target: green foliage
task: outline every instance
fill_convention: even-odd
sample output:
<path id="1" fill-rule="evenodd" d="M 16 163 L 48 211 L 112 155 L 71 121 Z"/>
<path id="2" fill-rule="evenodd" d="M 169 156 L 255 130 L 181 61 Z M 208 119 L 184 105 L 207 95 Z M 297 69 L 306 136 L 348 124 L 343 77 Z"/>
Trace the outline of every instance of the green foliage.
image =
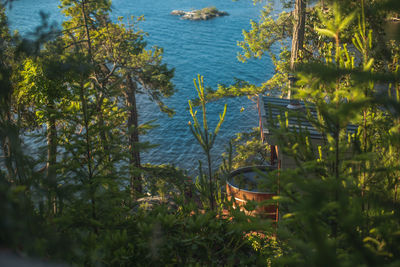
<path id="1" fill-rule="evenodd" d="M 217 15 L 219 11 L 218 10 L 215 6 L 210 6 L 212 7 L 207 7 L 200 10 L 196 10 L 195 14 L 197 17 L 204 16 L 213 16 Z"/>
<path id="2" fill-rule="evenodd" d="M 189 122 L 189 126 L 192 133 L 198 142 L 201 146 L 203 150 L 206 155 L 208 164 L 208 177 L 209 181 L 208 186 L 210 194 L 209 193 L 210 206 L 213 211 L 215 204 L 214 194 L 215 186 L 213 182 L 214 178 L 212 172 L 212 163 L 211 156 L 210 152 L 213 146 L 218 133 L 226 115 L 227 105 L 225 104 L 223 113 L 219 115 L 219 121 L 216 126 L 213 132 L 209 131 L 206 114 L 206 97 L 203 78 L 202 76 L 198 75 L 198 85 L 195 78 L 194 80 L 194 84 L 197 91 L 199 100 L 202 108 L 202 126 L 197 117 L 197 111 L 194 111 L 192 103 L 189 99 L 189 110 L 194 122 L 193 123 Z M 200 165 L 200 181 L 204 180 L 203 173 L 201 169 L 201 163 Z"/>
<path id="3" fill-rule="evenodd" d="M 275 259 L 275 261 L 283 256 L 284 250 L 287 254 L 286 249 L 287 251 L 287 246 L 286 246 L 279 241 L 276 237 L 267 237 L 267 238 L 262 234 L 254 232 L 255 233 L 250 233 L 248 236 L 249 241 L 251 242 L 252 246 L 255 250 L 260 252 L 264 259 L 266 259 L 266 265 L 269 266 L 273 266 L 272 263 Z"/>
<path id="4" fill-rule="evenodd" d="M 245 216 L 237 217 L 235 222 L 227 218 L 220 218 L 221 214 L 213 212 L 205 212 L 184 208 L 194 206 L 188 203 L 181 210 L 176 212 L 169 209 L 164 204 L 149 211 L 140 211 L 124 226 L 124 230 L 117 230 L 104 234 L 105 240 L 97 243 L 102 254 L 97 254 L 98 260 L 108 264 L 113 262 L 125 266 L 162 265 L 218 265 L 257 264 L 263 263 L 264 260 L 255 254 L 250 242 L 243 237 L 243 231 L 249 231 L 249 229 L 258 229 L 258 225 L 250 222 L 245 228 L 241 225 L 247 221 Z"/>
<path id="5" fill-rule="evenodd" d="M 164 198 L 173 197 L 176 195 L 184 195 L 187 191 L 191 189 L 191 182 L 185 173 L 181 170 L 177 169 L 173 166 L 167 165 L 160 165 L 156 166 L 147 164 L 143 166 L 145 173 L 145 186 L 151 195 L 158 195 Z"/>
<path id="6" fill-rule="evenodd" d="M 386 80 L 386 86 L 394 78 L 393 74 L 376 73 L 376 62 L 372 52 L 374 48 L 372 31 L 368 30 L 362 5 L 358 27 L 351 27 L 350 23 L 357 14 L 353 13 L 345 15 L 339 12 L 339 6 L 334 6 L 337 11 L 330 19 L 320 17 L 326 28 L 319 27 L 319 32 L 334 38 L 334 43 L 328 43 L 320 48 L 315 60 L 300 66 L 297 74 L 300 79 L 296 84 L 296 97 L 314 104 L 317 109 L 317 118 L 310 115 L 306 105 L 305 113 L 296 116 L 307 118 L 322 136 L 322 141 L 312 143 L 310 138 L 305 132 L 290 130 L 285 122 L 288 116 L 295 116 L 288 113 L 281 119 L 280 128 L 274 130 L 275 137 L 282 153 L 293 158 L 298 165 L 297 169 L 281 171 L 279 176 L 280 194 L 277 198 L 282 216 L 278 231 L 279 239 L 287 244 L 290 252 L 273 263 L 299 266 L 322 265 L 340 266 L 361 265 L 398 265 L 397 251 L 399 244 L 396 234 L 399 228 L 398 219 L 399 214 L 397 193 L 398 173 L 398 156 L 392 152 L 397 150 L 395 130 L 388 130 L 393 127 L 397 129 L 398 119 L 398 102 L 388 95 L 378 95 L 380 89 L 374 84 Z M 353 32 L 355 49 L 349 49 L 346 43 L 341 43 L 349 32 Z M 350 123 L 358 125 L 358 130 L 352 133 L 347 127 Z"/>
<path id="7" fill-rule="evenodd" d="M 189 99 L 189 107 L 190 113 L 193 119 L 194 123 L 189 123 L 190 128 L 193 134 L 206 153 L 212 149 L 216 137 L 223 122 L 225 118 L 226 110 L 226 105 L 224 106 L 224 110 L 222 114 L 220 114 L 220 119 L 218 123 L 213 132 L 209 132 L 206 116 L 206 98 L 204 88 L 203 76 L 198 75 L 198 86 L 195 79 L 194 84 L 196 88 L 198 95 L 202 107 L 203 121 L 203 126 L 201 126 L 197 118 L 197 111 L 194 112 L 192 103 Z"/>
<path id="8" fill-rule="evenodd" d="M 260 185 L 280 194 L 270 201 L 279 201 L 280 220 L 277 225 L 257 217 L 249 217 L 226 201 L 222 188 L 226 174 L 239 166 L 264 164 L 269 153 L 267 145 L 259 141 L 259 130 L 246 134 L 240 134 L 232 141 L 220 171 L 213 173 L 210 153 L 226 115 L 226 105 L 214 130 L 209 129 L 206 114 L 206 101 L 223 97 L 252 96 L 276 89 L 285 90 L 290 53 L 284 46 L 292 25 L 290 14 L 282 13 L 276 21 L 271 18 L 271 6 L 265 7 L 259 23 L 253 22 L 251 30 L 245 33 L 242 58 L 260 57 L 265 53 L 272 53 L 276 44 L 281 44 L 280 56 L 273 56 L 277 74 L 261 86 L 254 86 L 242 80 L 231 86 L 220 86 L 216 91 L 206 89 L 200 75 L 195 83 L 203 118 L 198 118 L 192 100 L 188 104 L 193 121 L 190 129 L 206 154 L 208 162 L 208 174 L 203 173 L 202 163 L 195 185 L 191 183 L 184 172 L 168 165 L 154 166 L 143 164 L 132 166 L 133 152 L 143 151 L 149 145 L 140 143 L 138 137 L 152 127 L 152 122 L 143 125 L 135 124 L 135 94 L 146 93 L 169 115 L 174 113 L 162 103 L 162 98 L 171 96 L 174 90 L 171 80 L 173 73 L 162 61 L 162 48 L 146 49 L 145 34 L 136 26 L 143 18 L 132 19 L 128 24 L 111 22 L 109 18 L 111 2 L 103 0 L 89 1 L 63 0 L 60 5 L 68 19 L 63 23 L 64 31 L 54 41 L 34 45 L 43 48 L 36 55 L 24 50 L 17 36 L 10 35 L 3 7 L 0 13 L 0 144 L 2 149 L 0 161 L 0 246 L 26 255 L 80 265 L 142 266 L 146 265 L 299 266 L 399 266 L 400 112 L 399 45 L 392 41 L 387 47 L 390 52 L 385 61 L 378 44 L 379 32 L 375 31 L 373 8 L 379 7 L 377 14 L 387 13 L 391 3 L 394 13 L 397 1 L 334 2 L 340 3 L 322 9 L 318 4 L 308 10 L 306 45 L 296 74 L 299 78 L 295 85 L 296 97 L 306 101 L 306 107 L 301 114 L 294 112 L 281 113 L 277 129 L 271 129 L 282 153 L 294 159 L 298 168 L 276 171 L 279 175 L 267 175 Z M 323 138 L 315 145 L 306 131 L 289 130 L 287 120 L 291 116 L 309 120 Z M 47 153 L 39 152 L 37 156 L 24 146 L 22 135 L 34 130 L 47 142 L 42 142 Z M 144 190 L 140 201 L 131 197 L 131 177 L 139 177 Z M 316 117 L 310 113 L 309 105 L 314 105 L 317 111 Z M 245 207 L 251 211 L 257 204 L 250 201 Z M 358 125 L 357 131 L 349 131 L 348 124 Z"/>
<path id="9" fill-rule="evenodd" d="M 218 13 L 218 11 L 216 7 L 214 6 L 210 6 L 212 7 L 207 7 L 202 9 L 201 11 L 207 14 L 211 14 L 213 15 L 217 13 Z"/>
<path id="10" fill-rule="evenodd" d="M 225 162 L 229 162 L 228 158 L 230 154 L 235 154 L 231 160 L 230 169 L 237 169 L 242 167 L 251 166 L 259 166 L 264 165 L 269 163 L 270 158 L 270 150 L 269 145 L 261 141 L 259 128 L 254 128 L 252 132 L 246 133 L 238 133 L 236 137 L 231 141 L 231 145 L 235 150 L 223 154 L 224 159 L 225 157 Z"/>
<path id="11" fill-rule="evenodd" d="M 30 256 L 77 265 L 107 265 L 130 266 L 157 265 L 222 265 L 257 264 L 264 261 L 243 236 L 243 232 L 266 229 L 237 210 L 234 219 L 221 213 L 199 210 L 197 200 L 199 193 L 183 172 L 172 166 L 157 166 L 143 165 L 139 168 L 131 168 L 132 155 L 126 144 L 130 133 L 143 134 L 151 128 L 151 124 L 125 126 L 135 104 L 128 99 L 137 93 L 147 93 L 166 113 L 173 114 L 160 100 L 175 92 L 171 81 L 173 73 L 162 61 L 162 48 L 145 50 L 144 33 L 136 28 L 136 24 L 112 23 L 108 18 L 110 1 L 65 1 L 60 4 L 68 18 L 63 24 L 64 32 L 54 40 L 37 46 L 43 48 L 38 54 L 22 53 L 17 57 L 13 40 L 9 34 L 5 14 L 1 13 L 1 54 L 0 75 L 2 86 L 0 140 L 5 158 L 1 157 L 0 178 L 0 209 L 2 213 L 0 242 L 2 247 Z M 161 197 L 162 201 L 151 206 L 131 198 L 131 191 L 127 189 L 132 172 L 140 177 L 146 193 Z M 24 129 L 41 137 L 39 141 L 46 152 L 40 150 L 29 159 L 30 148 L 23 148 L 19 129 Z M 208 132 L 207 121 L 203 118 L 206 131 L 201 133 L 208 152 L 212 147 L 226 113 L 226 106 L 215 131 Z M 215 196 L 220 207 L 226 204 L 219 189 Z M 133 148 L 142 151 L 147 145 L 136 142 Z M 205 101 L 202 82 L 197 89 Z"/>
<path id="12" fill-rule="evenodd" d="M 192 20 L 205 20 L 216 17 L 217 16 L 223 15 L 227 15 L 227 13 L 225 12 L 221 12 L 214 6 L 209 6 L 211 7 L 206 7 L 202 9 L 198 10 L 193 10 L 184 16 L 185 19 L 186 17 Z"/>
<path id="13" fill-rule="evenodd" d="M 251 21 L 251 31 L 243 31 L 244 41 L 238 42 L 238 45 L 243 49 L 243 53 L 238 55 L 238 59 L 243 62 L 251 58 L 261 58 L 266 53 L 272 54 L 272 49 L 274 44 L 279 42 L 280 44 L 284 45 L 283 40 L 290 34 L 292 26 L 289 14 L 284 12 L 279 15 L 278 19 L 274 20 L 271 15 L 273 10 L 272 3 L 268 3 L 261 12 L 260 22 Z"/>

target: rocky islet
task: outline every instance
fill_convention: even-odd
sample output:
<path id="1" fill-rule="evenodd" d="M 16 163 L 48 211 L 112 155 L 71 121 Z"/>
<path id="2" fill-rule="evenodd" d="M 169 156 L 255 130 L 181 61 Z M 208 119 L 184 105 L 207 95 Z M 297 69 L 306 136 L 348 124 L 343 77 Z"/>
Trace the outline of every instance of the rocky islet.
<path id="1" fill-rule="evenodd" d="M 219 11 L 217 8 L 213 7 L 208 7 L 198 10 L 187 11 L 179 10 L 172 10 L 171 15 L 181 16 L 181 19 L 188 20 L 208 20 L 217 17 L 225 16 L 229 15 L 227 12 L 223 11 Z"/>

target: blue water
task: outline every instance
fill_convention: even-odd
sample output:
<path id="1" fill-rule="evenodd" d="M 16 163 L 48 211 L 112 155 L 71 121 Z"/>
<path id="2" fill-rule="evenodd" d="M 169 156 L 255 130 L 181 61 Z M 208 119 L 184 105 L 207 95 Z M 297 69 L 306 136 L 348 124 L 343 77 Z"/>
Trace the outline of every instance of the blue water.
<path id="1" fill-rule="evenodd" d="M 176 114 L 172 119 L 159 111 L 157 106 L 149 101 L 146 96 L 139 97 L 139 107 L 140 121 L 145 122 L 156 119 L 158 126 L 140 140 L 160 144 L 157 148 L 143 153 L 143 161 L 157 164 L 170 163 L 187 170 L 191 173 L 198 165 L 198 159 L 204 159 L 200 146 L 196 142 L 189 129 L 187 122 L 191 119 L 188 110 L 188 99 L 194 98 L 196 93 L 192 80 L 199 74 L 203 75 L 206 85 L 214 87 L 219 83 L 230 84 L 234 81 L 234 77 L 258 84 L 268 79 L 273 73 L 273 65 L 268 57 L 261 60 L 252 60 L 245 64 L 239 62 L 236 57 L 240 49 L 237 45 L 237 41 L 243 40 L 242 29 L 250 29 L 250 19 L 258 20 L 261 5 L 254 6 L 251 0 L 243 0 L 236 2 L 228 0 L 114 0 L 112 18 L 122 16 L 126 17 L 144 15 L 146 20 L 138 26 L 149 34 L 147 40 L 150 46 L 156 45 L 164 48 L 164 59 L 169 66 L 175 68 L 175 76 L 173 81 L 178 91 L 175 95 L 164 101 L 167 105 L 175 110 Z M 224 103 L 228 104 L 226 119 L 222 126 L 213 150 L 214 168 L 218 165 L 221 153 L 225 151 L 230 138 L 234 137 L 236 133 L 247 131 L 257 126 L 257 112 L 255 103 L 246 98 L 226 99 L 208 105 L 208 117 L 212 128 L 217 123 L 218 113 L 222 112 Z M 58 8 L 59 1 L 55 0 L 20 0 L 14 2 L 12 9 L 8 11 L 11 28 L 16 29 L 23 35 L 33 30 L 41 21 L 39 14 L 40 9 L 50 14 L 50 20 L 59 25 L 64 18 Z M 215 6 L 220 10 L 229 12 L 230 16 L 218 18 L 207 21 L 191 21 L 183 20 L 169 14 L 174 9 L 188 10 L 202 8 L 207 6 Z M 243 107 L 244 111 L 240 112 Z"/>

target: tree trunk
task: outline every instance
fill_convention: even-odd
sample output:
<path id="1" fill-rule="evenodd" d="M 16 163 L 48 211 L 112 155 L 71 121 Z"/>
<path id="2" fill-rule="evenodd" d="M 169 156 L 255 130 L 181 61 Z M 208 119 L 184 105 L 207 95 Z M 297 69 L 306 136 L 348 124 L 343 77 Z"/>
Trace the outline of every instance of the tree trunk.
<path id="1" fill-rule="evenodd" d="M 16 182 L 15 175 L 16 172 L 13 167 L 12 160 L 13 156 L 12 155 L 12 151 L 10 141 L 8 136 L 2 140 L 2 145 L 4 156 L 4 162 L 8 173 L 7 177 L 8 177 L 9 182 L 14 183 Z"/>
<path id="2" fill-rule="evenodd" d="M 208 151 L 207 154 L 208 163 L 209 177 L 210 196 L 210 200 L 211 210 L 215 210 L 215 204 L 214 189 L 214 185 L 213 181 L 212 172 L 211 160 L 210 151 Z"/>
<path id="3" fill-rule="evenodd" d="M 295 64 L 298 59 L 299 55 L 299 51 L 303 48 L 305 25 L 306 5 L 305 0 L 296 0 L 295 2 L 294 17 L 294 21 L 292 39 L 291 55 L 290 66 L 291 71 L 294 72 L 295 70 Z M 288 99 L 291 99 L 291 89 L 293 86 L 293 79 L 289 79 Z"/>
<path id="4" fill-rule="evenodd" d="M 57 187 L 56 174 L 56 167 L 55 167 L 57 160 L 57 137 L 56 120 L 52 114 L 51 114 L 48 122 L 47 129 L 47 179 L 49 194 L 49 211 L 53 209 L 53 214 L 56 214 L 57 210 L 56 199 L 55 191 Z"/>
<path id="5" fill-rule="evenodd" d="M 127 123 L 129 139 L 130 165 L 130 167 L 136 170 L 141 168 L 139 147 L 138 114 L 136 104 L 136 97 L 135 97 L 137 86 L 135 82 L 133 82 L 131 76 L 127 75 L 126 81 L 127 85 L 126 92 L 126 104 L 129 110 L 128 121 Z M 141 176 L 132 170 L 130 179 L 131 193 L 142 193 Z"/>
<path id="6" fill-rule="evenodd" d="M 19 134 L 19 130 L 12 120 L 11 116 L 11 112 L 9 110 L 5 112 L 5 116 L 3 124 L 8 131 L 3 132 L 2 147 L 4 155 L 4 160 L 5 164 L 8 174 L 8 182 L 17 184 L 21 184 L 26 182 L 25 169 L 24 163 L 22 157 L 21 151 Z"/>
<path id="7" fill-rule="evenodd" d="M 96 188 L 94 177 L 92 150 L 90 134 L 89 129 L 89 114 L 86 96 L 85 97 L 84 90 L 84 86 L 81 81 L 80 88 L 80 99 L 82 107 L 82 114 L 84 122 L 84 128 L 85 134 L 84 139 L 85 145 L 88 177 L 89 189 L 89 194 L 91 205 L 92 220 L 97 220 L 97 214 L 95 194 Z M 99 232 L 97 226 L 93 226 L 95 233 Z"/>
<path id="8" fill-rule="evenodd" d="M 102 93 L 101 92 L 97 98 L 97 116 L 99 127 L 99 132 L 100 138 L 102 145 L 103 150 L 105 154 L 105 158 L 109 164 L 111 161 L 110 146 L 109 147 L 108 140 L 110 140 L 106 137 L 108 136 L 104 121 L 103 104 L 103 100 L 104 98 Z"/>
<path id="9" fill-rule="evenodd" d="M 96 97 L 97 103 L 97 116 L 100 130 L 99 131 L 100 137 L 102 144 L 103 149 L 106 155 L 106 160 L 111 163 L 111 155 L 107 152 L 109 152 L 109 148 L 107 140 L 107 135 L 104 124 L 103 103 L 104 97 L 103 92 L 104 88 L 104 84 L 102 83 L 99 85 L 94 85 L 98 92 Z M 82 17 L 84 22 L 85 32 L 87 39 L 86 38 L 87 48 L 87 52 L 91 62 L 94 68 L 94 73 L 97 81 L 99 80 L 98 73 L 99 70 L 93 56 L 91 40 L 89 25 L 88 18 L 89 14 L 86 14 L 86 5 L 88 1 L 85 0 L 81 2 L 81 7 Z"/>
<path id="10" fill-rule="evenodd" d="M 303 49 L 304 36 L 305 30 L 306 9 L 306 5 L 305 0 L 296 0 L 295 4 L 294 15 L 294 22 L 292 39 L 291 56 L 290 67 L 293 72 L 295 69 L 295 65 L 297 59 L 298 61 L 299 51 Z"/>

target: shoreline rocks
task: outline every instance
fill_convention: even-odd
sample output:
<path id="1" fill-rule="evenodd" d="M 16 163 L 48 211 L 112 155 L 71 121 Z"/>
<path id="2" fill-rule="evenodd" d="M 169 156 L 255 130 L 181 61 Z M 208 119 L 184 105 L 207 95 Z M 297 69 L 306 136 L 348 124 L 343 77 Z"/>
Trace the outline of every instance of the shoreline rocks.
<path id="1" fill-rule="evenodd" d="M 181 10 L 173 10 L 170 14 L 172 15 L 181 16 L 181 19 L 188 20 L 208 20 L 217 17 L 225 16 L 230 15 L 226 12 L 217 10 L 215 7 L 207 7 L 200 10 L 185 11 Z"/>

